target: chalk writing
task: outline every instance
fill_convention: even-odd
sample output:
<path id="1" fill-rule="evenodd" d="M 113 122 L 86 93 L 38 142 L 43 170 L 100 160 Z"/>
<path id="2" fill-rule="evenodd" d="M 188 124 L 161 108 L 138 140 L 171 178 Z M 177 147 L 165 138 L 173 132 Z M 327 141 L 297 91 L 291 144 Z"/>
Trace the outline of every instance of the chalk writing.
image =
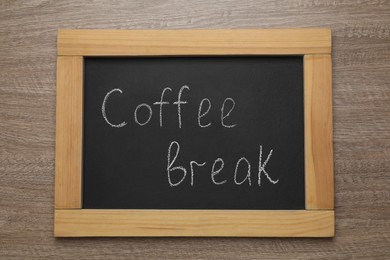
<path id="1" fill-rule="evenodd" d="M 180 149 L 180 144 L 176 141 L 172 141 L 169 146 L 168 150 L 167 159 L 167 168 L 166 168 L 169 185 L 173 187 L 177 186 L 182 183 L 186 179 L 187 173 L 186 167 L 182 165 L 174 166 L 174 164 L 179 155 Z M 236 185 L 242 185 L 247 182 L 250 187 L 252 183 L 251 180 L 251 164 L 246 157 L 242 157 L 237 160 L 235 168 L 233 172 L 233 180 Z M 221 185 L 225 184 L 228 180 L 226 179 L 222 181 L 217 181 L 215 176 L 221 173 L 224 168 L 224 160 L 221 158 L 216 158 L 213 163 L 210 170 L 211 181 L 216 185 Z M 279 180 L 273 181 L 267 172 L 265 172 L 265 167 L 269 160 L 272 154 L 272 149 L 267 158 L 267 160 L 262 164 L 261 160 L 262 154 L 262 146 L 260 145 L 259 161 L 258 162 L 259 166 L 258 179 L 258 187 L 261 183 L 261 173 L 264 172 L 271 184 L 276 184 Z M 208 162 L 199 163 L 195 161 L 190 161 L 189 163 L 191 174 L 190 186 L 194 186 L 195 181 L 193 165 L 200 167 L 205 166 Z M 239 167 L 241 164 L 246 166 L 247 172 L 243 180 L 239 181 L 238 179 Z M 172 172 L 176 170 L 176 174 L 182 177 L 176 182 L 172 182 Z"/>
<path id="2" fill-rule="evenodd" d="M 108 92 L 104 98 L 101 110 L 102 110 L 102 113 L 103 117 L 108 124 L 113 127 L 119 128 L 124 126 L 128 123 L 127 122 L 123 122 L 119 124 L 116 125 L 111 123 L 107 118 L 106 111 L 106 102 L 108 98 L 112 93 L 117 91 L 121 93 L 122 95 L 122 90 L 117 88 Z"/>
<path id="3" fill-rule="evenodd" d="M 179 89 L 177 96 L 177 100 L 172 103 L 164 99 L 166 91 L 173 91 L 171 88 L 167 87 L 163 89 L 160 96 L 160 100 L 153 103 L 152 104 L 159 107 L 159 124 L 161 129 L 164 125 L 163 123 L 163 119 L 164 111 L 163 106 L 173 105 L 177 106 L 178 127 L 180 130 L 183 126 L 182 119 L 183 115 L 182 106 L 189 103 L 181 98 L 184 90 L 190 91 L 190 86 L 184 85 Z M 153 109 L 148 103 L 142 103 L 138 104 L 133 112 L 133 118 L 136 125 L 140 126 L 144 126 L 148 125 L 153 118 Z M 222 104 L 220 110 L 221 125 L 226 128 L 231 128 L 236 126 L 238 124 L 232 124 L 230 125 L 226 124 L 224 120 L 228 118 L 231 114 L 235 106 L 235 102 L 233 98 L 226 98 Z M 212 123 L 210 122 L 206 123 L 202 123 L 200 119 L 206 119 L 204 118 L 210 111 L 212 106 L 210 98 L 203 98 L 199 104 L 199 107 L 197 117 L 197 125 L 202 128 L 208 128 Z M 129 123 L 125 121 L 119 124 L 115 124 L 110 121 L 107 116 L 107 108 L 106 103 L 112 94 L 112 93 L 116 92 L 123 93 L 121 89 L 116 88 L 109 91 L 105 96 L 103 100 L 101 109 L 103 118 L 108 125 L 112 127 L 119 128 L 126 126 Z M 144 111 L 149 111 L 145 120 L 141 122 L 139 118 L 139 110 Z M 230 105 L 226 105 L 226 103 L 230 103 Z M 173 127 L 168 125 L 167 125 L 167 127 Z M 231 108 L 225 108 L 229 106 Z"/>
<path id="4" fill-rule="evenodd" d="M 167 165 L 166 170 L 168 182 L 171 187 L 179 186 L 186 180 L 188 172 L 185 165 L 175 165 L 180 152 L 180 145 L 178 141 L 171 141 L 167 154 Z M 216 185 L 222 185 L 228 182 L 227 175 L 221 173 L 225 170 L 225 161 L 218 157 L 211 163 L 189 160 L 190 174 L 190 185 L 194 187 L 196 180 L 195 170 L 194 167 L 205 167 L 209 169 L 211 182 Z M 160 99 L 152 104 L 159 107 L 159 125 L 161 129 L 164 125 L 163 122 L 163 106 L 173 105 L 177 106 L 177 114 L 178 122 L 177 126 L 180 130 L 183 126 L 182 117 L 182 106 L 188 104 L 190 99 L 184 100 L 181 98 L 185 89 L 190 95 L 190 87 L 184 84 L 178 92 L 176 101 L 170 102 L 164 99 L 166 91 L 173 92 L 172 88 L 166 87 L 161 91 Z M 233 176 L 233 182 L 237 185 L 242 185 L 247 183 L 248 187 L 252 185 L 251 166 L 250 160 L 243 156 L 237 159 L 234 169 L 231 169 Z M 152 120 L 153 114 L 153 107 L 146 103 L 141 103 L 136 106 L 133 113 L 134 121 L 138 126 L 146 126 Z M 223 128 L 231 129 L 237 126 L 237 123 L 226 122 L 234 110 L 236 103 L 232 97 L 225 98 L 220 108 L 220 123 Z M 262 162 L 263 152 L 263 148 L 260 144 L 259 149 L 258 164 L 257 183 L 260 188 L 263 174 L 271 184 L 277 184 L 280 180 L 271 178 L 270 174 L 266 171 L 266 167 L 270 160 L 273 153 L 273 149 L 271 149 L 264 162 Z M 212 122 L 207 122 L 205 117 L 212 110 L 212 104 L 210 99 L 205 97 L 199 103 L 197 114 L 197 126 L 201 128 L 206 128 L 212 125 Z M 123 93 L 121 89 L 116 88 L 109 91 L 104 97 L 101 109 L 103 118 L 108 125 L 115 128 L 120 128 L 125 126 L 129 123 L 125 121 L 118 124 L 112 123 L 107 116 L 107 108 L 106 104 L 111 95 L 115 92 Z M 245 173 L 245 177 L 239 176 L 243 168 Z M 139 114 L 144 115 L 142 121 Z"/>

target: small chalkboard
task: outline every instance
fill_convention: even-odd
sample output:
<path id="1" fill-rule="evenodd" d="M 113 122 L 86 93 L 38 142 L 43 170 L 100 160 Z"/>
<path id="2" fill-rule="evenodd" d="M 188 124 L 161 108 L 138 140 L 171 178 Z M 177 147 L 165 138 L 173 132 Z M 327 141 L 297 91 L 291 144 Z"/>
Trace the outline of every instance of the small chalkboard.
<path id="1" fill-rule="evenodd" d="M 334 236 L 332 123 L 330 31 L 325 29 L 283 29 L 277 30 L 118 31 L 70 30 L 60 31 L 58 40 L 57 93 L 56 194 L 55 236 Z"/>
<path id="2" fill-rule="evenodd" d="M 176 57 L 150 58 L 85 58 L 84 63 L 83 201 L 82 208 L 109 209 L 304 209 L 304 121 L 303 98 L 303 56 L 252 56 L 248 57 Z"/>

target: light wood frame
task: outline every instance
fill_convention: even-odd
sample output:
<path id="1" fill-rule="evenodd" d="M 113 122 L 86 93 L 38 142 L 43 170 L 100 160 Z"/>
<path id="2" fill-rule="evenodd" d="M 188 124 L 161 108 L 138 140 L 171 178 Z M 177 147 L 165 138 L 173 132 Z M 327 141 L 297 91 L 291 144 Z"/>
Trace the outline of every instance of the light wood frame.
<path id="1" fill-rule="evenodd" d="M 59 30 L 58 36 L 56 134 L 55 197 L 55 210 L 54 231 L 55 237 L 112 236 L 192 236 L 291 237 L 334 237 L 334 187 L 333 166 L 331 36 L 331 29 L 259 29 L 257 30 Z M 110 210 L 104 209 L 98 210 L 82 209 L 82 152 L 83 84 L 83 56 L 152 56 L 154 55 L 304 55 L 304 63 L 305 188 L 306 206 L 305 210 Z"/>

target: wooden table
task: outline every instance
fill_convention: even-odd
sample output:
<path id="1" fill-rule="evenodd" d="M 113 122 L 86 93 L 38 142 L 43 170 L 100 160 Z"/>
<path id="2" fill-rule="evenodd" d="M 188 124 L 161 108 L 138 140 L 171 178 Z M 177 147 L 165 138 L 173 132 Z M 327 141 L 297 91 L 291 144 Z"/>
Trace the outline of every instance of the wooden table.
<path id="1" fill-rule="evenodd" d="M 201 1 L 114 1 L 110 3 L 67 1 L 5 1 L 0 2 L 0 258 L 32 259 L 57 258 L 95 258 L 100 259 L 127 258 L 166 258 L 170 259 L 197 258 L 287 258 L 313 258 L 390 257 L 390 1 L 311 1 L 307 0 L 279 1 Z M 55 239 L 53 235 L 55 132 L 55 69 L 57 28 L 139 29 L 240 28 L 286 28 L 290 27 L 331 27 L 333 34 L 333 88 L 336 236 L 332 239 L 220 238 L 113 238 Z"/>

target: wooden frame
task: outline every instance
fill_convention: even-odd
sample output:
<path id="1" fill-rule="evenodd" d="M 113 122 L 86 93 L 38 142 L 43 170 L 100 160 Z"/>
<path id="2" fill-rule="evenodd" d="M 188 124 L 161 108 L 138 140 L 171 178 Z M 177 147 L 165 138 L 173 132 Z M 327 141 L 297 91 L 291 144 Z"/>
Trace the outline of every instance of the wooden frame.
<path id="1" fill-rule="evenodd" d="M 56 237 L 97 236 L 236 236 L 249 237 L 256 236 L 289 237 L 334 237 L 334 191 L 333 168 L 331 47 L 331 29 L 261 29 L 259 30 L 76 30 L 59 30 L 58 35 L 57 85 L 56 140 L 55 207 L 54 233 Z M 304 55 L 305 180 L 306 210 L 95 210 L 83 209 L 81 205 L 83 89 L 83 56 L 196 55 L 244 55 Z"/>

